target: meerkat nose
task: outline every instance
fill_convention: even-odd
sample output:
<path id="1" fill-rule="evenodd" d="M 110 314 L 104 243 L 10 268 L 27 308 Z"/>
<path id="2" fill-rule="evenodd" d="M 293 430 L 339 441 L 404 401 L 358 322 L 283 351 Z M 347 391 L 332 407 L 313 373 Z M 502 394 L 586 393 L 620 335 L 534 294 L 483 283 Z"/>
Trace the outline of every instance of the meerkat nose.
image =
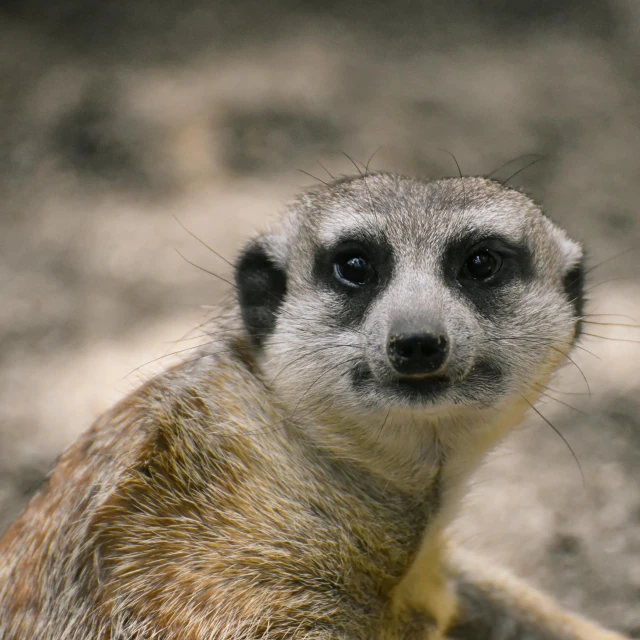
<path id="1" fill-rule="evenodd" d="M 441 369 L 445 362 L 448 352 L 448 341 L 445 335 L 441 334 L 425 333 L 401 334 L 396 333 L 389 337 L 387 348 L 387 355 L 392 366 L 399 374 L 416 376 L 434 373 Z"/>

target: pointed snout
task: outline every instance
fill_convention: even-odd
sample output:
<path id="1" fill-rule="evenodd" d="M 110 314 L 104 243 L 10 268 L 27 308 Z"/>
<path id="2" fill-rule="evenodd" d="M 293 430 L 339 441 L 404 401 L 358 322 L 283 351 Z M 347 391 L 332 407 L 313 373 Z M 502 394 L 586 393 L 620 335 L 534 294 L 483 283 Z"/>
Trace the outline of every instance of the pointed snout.
<path id="1" fill-rule="evenodd" d="M 413 377 L 438 376 L 446 368 L 453 345 L 445 324 L 447 303 L 446 292 L 435 277 L 429 276 L 429 269 L 425 267 L 418 273 L 412 272 L 398 292 L 394 291 L 393 299 L 389 299 L 387 308 L 389 321 L 387 325 L 386 350 L 387 363 L 397 375 L 406 378 Z"/>
<path id="2" fill-rule="evenodd" d="M 388 359 L 396 372 L 402 375 L 415 376 L 433 374 L 441 370 L 447 358 L 448 350 L 448 338 L 443 334 L 426 333 L 400 334 L 395 333 L 389 337 L 387 348 Z"/>

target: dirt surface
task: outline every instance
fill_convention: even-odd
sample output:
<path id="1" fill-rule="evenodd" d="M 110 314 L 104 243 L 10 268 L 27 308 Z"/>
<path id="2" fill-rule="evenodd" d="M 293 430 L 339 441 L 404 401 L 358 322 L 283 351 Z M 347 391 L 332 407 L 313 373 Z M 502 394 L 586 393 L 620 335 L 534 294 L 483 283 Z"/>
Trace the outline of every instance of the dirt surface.
<path id="1" fill-rule="evenodd" d="M 640 320 L 637 261 L 640 238 L 640 5 L 635 0 L 567 2 L 460 0 L 444 3 L 371 3 L 217 2 L 159 0 L 155 3 L 69 1 L 49 3 L 5 1 L 0 10 L 0 520 L 0 531 L 20 512 L 57 455 L 103 410 L 164 364 L 161 360 L 136 371 L 138 366 L 180 347 L 172 344 L 197 324 L 204 305 L 215 304 L 230 287 L 186 263 L 174 250 L 226 278 L 230 269 L 186 233 L 173 216 L 230 259 L 252 231 L 266 226 L 294 193 L 315 181 L 297 170 L 318 175 L 354 173 L 343 151 L 364 162 L 377 150 L 372 167 L 435 177 L 457 174 L 452 152 L 466 174 L 494 174 L 528 191 L 574 236 L 585 242 L 591 256 L 590 313 L 625 315 L 592 317 L 592 321 L 634 323 Z M 539 409 L 573 446 L 585 479 L 561 438 L 537 415 L 484 465 L 457 525 L 458 537 L 556 595 L 567 606 L 640 638 L 640 346 L 586 336 L 564 371 Z M 590 324 L 588 333 L 632 340 L 640 337 L 640 330 Z"/>

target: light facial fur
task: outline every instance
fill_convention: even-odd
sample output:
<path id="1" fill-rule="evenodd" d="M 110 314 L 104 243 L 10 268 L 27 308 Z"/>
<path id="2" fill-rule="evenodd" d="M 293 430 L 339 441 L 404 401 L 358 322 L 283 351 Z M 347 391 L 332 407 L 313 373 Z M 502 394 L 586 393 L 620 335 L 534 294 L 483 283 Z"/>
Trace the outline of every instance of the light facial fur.
<path id="1" fill-rule="evenodd" d="M 467 429 L 481 429 L 483 423 L 501 422 L 495 417 L 535 398 L 553 370 L 563 361 L 574 339 L 581 302 L 582 248 L 550 221 L 528 197 L 480 177 L 426 182 L 383 173 L 341 181 L 330 188 L 303 196 L 292 208 L 280 230 L 257 240 L 253 250 L 263 250 L 272 268 L 281 273 L 287 287 L 267 298 L 262 311 L 269 318 L 255 335 L 261 368 L 277 392 L 300 415 L 313 416 L 309 427 L 326 446 L 335 440 L 342 449 L 348 446 L 347 435 L 355 440 L 354 455 L 360 453 L 364 441 L 373 439 L 378 453 L 389 445 L 406 460 L 433 452 L 434 438 L 444 445 Z M 389 336 L 423 332 L 446 336 L 448 343 L 446 363 L 435 375 L 399 377 L 388 359 Z M 335 277 L 334 264 L 344 247 L 353 254 L 365 253 L 375 272 L 372 282 L 357 288 L 342 285 Z M 459 277 L 470 254 L 491 246 L 504 255 L 498 282 L 483 283 Z M 343 418 L 347 417 L 351 428 L 345 433 Z"/>
<path id="2" fill-rule="evenodd" d="M 613 640 L 620 637 L 561 610 L 550 599 L 450 548 L 445 528 L 454 515 L 469 476 L 492 446 L 519 423 L 579 335 L 583 301 L 583 252 L 525 196 L 486 179 L 472 178 L 425 181 L 382 173 L 341 180 L 303 195 L 290 209 L 278 227 L 246 246 L 236 264 L 237 297 L 207 329 L 215 341 L 143 386 L 107 413 L 63 455 L 46 484 L 0 543 L 0 637 L 4 640 L 165 640 L 514 640 L 523 638 Z"/>

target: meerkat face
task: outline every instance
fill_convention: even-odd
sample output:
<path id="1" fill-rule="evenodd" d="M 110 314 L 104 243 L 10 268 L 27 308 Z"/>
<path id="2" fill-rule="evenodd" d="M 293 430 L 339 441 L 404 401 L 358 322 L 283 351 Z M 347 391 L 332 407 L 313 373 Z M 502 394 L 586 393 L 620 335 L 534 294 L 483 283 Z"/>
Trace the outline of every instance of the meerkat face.
<path id="1" fill-rule="evenodd" d="M 299 412 L 318 409 L 347 412 L 421 411 L 425 414 L 492 407 L 534 391 L 563 360 L 577 335 L 582 309 L 582 250 L 525 196 L 491 181 L 478 178 L 450 179 L 428 182 L 386 174 L 343 180 L 300 198 L 276 234 L 260 238 L 246 249 L 238 263 L 236 276 L 241 312 L 266 380 Z"/>

